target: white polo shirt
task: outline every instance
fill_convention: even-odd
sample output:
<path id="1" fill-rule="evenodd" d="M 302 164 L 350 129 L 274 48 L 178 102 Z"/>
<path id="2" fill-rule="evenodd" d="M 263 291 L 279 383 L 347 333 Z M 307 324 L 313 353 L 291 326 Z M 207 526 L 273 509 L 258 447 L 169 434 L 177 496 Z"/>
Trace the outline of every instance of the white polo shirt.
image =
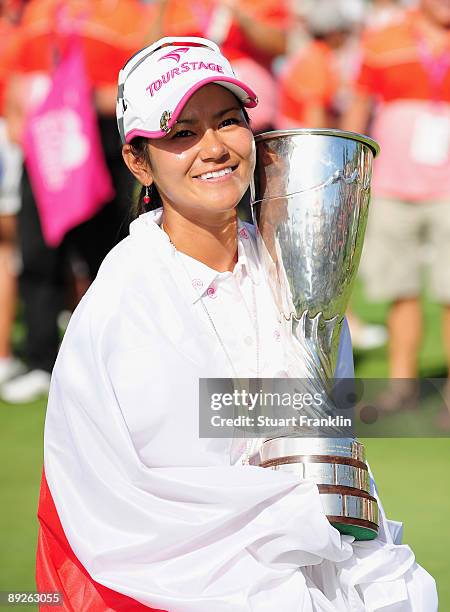
<path id="1" fill-rule="evenodd" d="M 288 324 L 277 311 L 268 286 L 264 281 L 256 250 L 251 226 L 238 221 L 238 259 L 233 272 L 219 272 L 185 254 L 178 251 L 177 255 L 197 294 L 192 297 L 198 311 L 198 316 L 206 320 L 208 326 L 215 335 L 228 361 L 232 361 L 234 373 L 242 377 L 284 377 L 288 376 L 286 359 L 283 349 L 283 340 L 288 330 Z"/>

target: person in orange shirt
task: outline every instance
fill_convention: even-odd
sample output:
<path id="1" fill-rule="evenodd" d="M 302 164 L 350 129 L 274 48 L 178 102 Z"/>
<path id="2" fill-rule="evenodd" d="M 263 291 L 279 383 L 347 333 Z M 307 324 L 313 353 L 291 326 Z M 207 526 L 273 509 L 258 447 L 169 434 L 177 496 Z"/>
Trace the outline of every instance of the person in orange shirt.
<path id="1" fill-rule="evenodd" d="M 424 236 L 428 237 L 433 255 L 430 277 L 430 290 L 432 297 L 444 306 L 443 339 L 450 360 L 450 203 L 450 6 L 447 0 L 421 0 L 418 8 L 407 12 L 402 20 L 382 29 L 369 32 L 364 40 L 362 65 L 355 89 L 354 100 L 343 122 L 343 128 L 360 132 L 365 131 L 373 112 L 372 135 L 381 144 L 381 153 L 375 165 L 373 184 L 374 200 L 369 221 L 362 269 L 369 298 L 391 302 L 388 321 L 390 339 L 389 352 L 390 374 L 392 378 L 413 379 L 418 373 L 418 353 L 422 336 L 421 290 Z M 406 381 L 381 407 L 387 410 L 406 408 L 415 401 L 416 388 L 412 381 Z M 450 415 L 445 406 L 439 416 L 439 426 L 450 430 Z"/>
<path id="2" fill-rule="evenodd" d="M 22 163 L 20 149 L 10 141 L 4 116 L 4 98 L 8 75 L 7 67 L 14 56 L 18 25 L 22 6 L 22 2 L 8 0 L 0 3 L 0 386 L 23 370 L 21 363 L 12 356 L 10 337 L 16 310 L 16 270 L 17 266 L 15 254 L 16 236 L 16 217 L 20 204 L 19 186 Z"/>
<path id="3" fill-rule="evenodd" d="M 333 101 L 338 89 L 338 82 L 333 67 L 333 55 L 331 49 L 323 42 L 319 40 L 311 40 L 306 43 L 287 63 L 280 75 L 279 82 L 279 93 L 278 114 L 276 123 L 277 129 L 287 129 L 297 127 L 330 127 Z"/>
<path id="4" fill-rule="evenodd" d="M 277 125 L 280 129 L 300 127 L 338 127 L 340 117 L 347 101 L 350 82 L 354 75 L 356 61 L 358 21 L 349 10 L 347 0 L 321 0 L 306 5 L 299 16 L 302 17 L 309 34 L 282 69 L 279 79 L 279 95 Z"/>
<path id="5" fill-rule="evenodd" d="M 92 89 L 104 155 L 117 195 L 101 209 L 93 218 L 70 231 L 59 248 L 50 248 L 44 241 L 31 185 L 26 170 L 22 179 L 22 205 L 19 215 L 19 236 L 23 265 L 20 281 L 20 290 L 27 332 L 26 358 L 29 371 L 4 385 L 0 393 L 7 402 L 18 403 L 29 401 L 47 391 L 59 343 L 57 317 L 63 306 L 65 271 L 66 265 L 80 269 L 87 282 L 94 277 L 105 255 L 127 232 L 128 206 L 133 184 L 123 165 L 115 117 L 116 75 L 129 56 L 146 43 L 150 29 L 144 10 L 136 0 L 31 0 L 24 13 L 19 33 L 19 42 L 11 68 L 12 76 L 8 93 L 8 119 L 10 131 L 16 142 L 21 143 L 24 122 L 30 106 L 43 100 L 48 90 L 53 69 L 68 47 L 69 34 L 74 31 L 79 34 L 85 61 L 87 76 Z"/>
<path id="6" fill-rule="evenodd" d="M 18 73 L 49 72 L 53 67 L 57 55 L 65 52 L 68 40 L 67 34 L 72 31 L 80 32 L 87 73 L 94 91 L 96 106 L 101 114 L 113 116 L 115 109 L 115 89 L 114 78 L 126 60 L 128 54 L 133 53 L 146 44 L 152 33 L 152 18 L 156 9 L 146 10 L 135 0 L 55 0 L 30 0 L 24 12 L 21 27 L 22 43 L 17 53 L 16 61 L 12 68 Z"/>

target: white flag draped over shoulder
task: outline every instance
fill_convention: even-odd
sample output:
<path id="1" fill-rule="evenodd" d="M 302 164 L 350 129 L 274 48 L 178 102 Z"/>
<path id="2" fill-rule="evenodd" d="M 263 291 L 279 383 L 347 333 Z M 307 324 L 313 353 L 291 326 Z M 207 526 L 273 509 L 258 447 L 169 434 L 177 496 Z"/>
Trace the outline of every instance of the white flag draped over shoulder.
<path id="1" fill-rule="evenodd" d="M 293 475 L 230 462 L 231 439 L 198 439 L 198 377 L 213 377 L 227 368 L 226 360 L 216 349 L 217 341 L 192 305 L 190 282 L 179 265 L 167 237 L 154 222 L 151 212 L 131 224 L 131 235 L 108 255 L 93 285 L 73 315 L 54 370 L 45 428 L 45 474 L 39 511 L 41 526 L 38 556 L 38 589 L 47 591 L 54 585 L 66 595 L 67 609 L 92 611 L 158 609 L 174 612 L 369 612 L 433 612 L 437 609 L 435 581 L 416 563 L 410 547 L 394 543 L 395 529 L 381 510 L 381 530 L 378 540 L 356 543 L 333 528 L 324 515 L 316 485 Z"/>

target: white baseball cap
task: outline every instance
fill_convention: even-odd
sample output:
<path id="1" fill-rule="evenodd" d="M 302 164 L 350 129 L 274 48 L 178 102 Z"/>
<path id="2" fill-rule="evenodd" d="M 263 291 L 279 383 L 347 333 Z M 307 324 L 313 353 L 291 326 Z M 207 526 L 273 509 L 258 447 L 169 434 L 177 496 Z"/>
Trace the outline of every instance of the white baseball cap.
<path id="1" fill-rule="evenodd" d="M 139 51 L 130 59 L 119 73 L 116 112 L 119 131 L 123 144 L 128 143 L 136 136 L 143 136 L 149 138 L 161 138 L 168 134 L 175 124 L 189 98 L 200 88 L 209 83 L 220 84 L 232 92 L 245 107 L 252 108 L 258 104 L 257 96 L 252 89 L 237 79 L 228 60 L 221 54 L 218 45 L 206 39 L 194 37 L 166 37 Z"/>

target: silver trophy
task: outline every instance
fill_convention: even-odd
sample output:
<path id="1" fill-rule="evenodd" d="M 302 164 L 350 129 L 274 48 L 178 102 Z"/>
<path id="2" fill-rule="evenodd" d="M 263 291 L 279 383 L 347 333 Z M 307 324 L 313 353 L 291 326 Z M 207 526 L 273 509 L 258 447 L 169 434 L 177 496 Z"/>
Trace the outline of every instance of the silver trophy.
<path id="1" fill-rule="evenodd" d="M 257 160 L 252 197 L 252 209 L 258 236 L 260 254 L 280 313 L 290 327 L 289 334 L 293 344 L 288 348 L 295 368 L 295 352 L 302 365 L 311 386 L 327 398 L 325 410 L 329 415 L 334 409 L 332 395 L 339 343 L 345 312 L 359 264 L 368 213 L 373 159 L 380 150 L 376 142 L 362 135 L 337 130 L 315 129 L 296 129 L 265 133 L 257 137 Z M 370 490 L 370 481 L 363 445 L 353 437 L 322 437 L 311 432 L 311 437 L 299 437 L 294 431 L 267 439 L 250 462 L 263 467 L 295 473 L 300 477 L 313 479 L 318 485 L 325 513 L 332 524 L 343 533 L 350 534 L 361 540 L 374 539 L 378 532 L 378 505 Z M 310 407 L 309 415 L 320 417 L 324 408 Z"/>

